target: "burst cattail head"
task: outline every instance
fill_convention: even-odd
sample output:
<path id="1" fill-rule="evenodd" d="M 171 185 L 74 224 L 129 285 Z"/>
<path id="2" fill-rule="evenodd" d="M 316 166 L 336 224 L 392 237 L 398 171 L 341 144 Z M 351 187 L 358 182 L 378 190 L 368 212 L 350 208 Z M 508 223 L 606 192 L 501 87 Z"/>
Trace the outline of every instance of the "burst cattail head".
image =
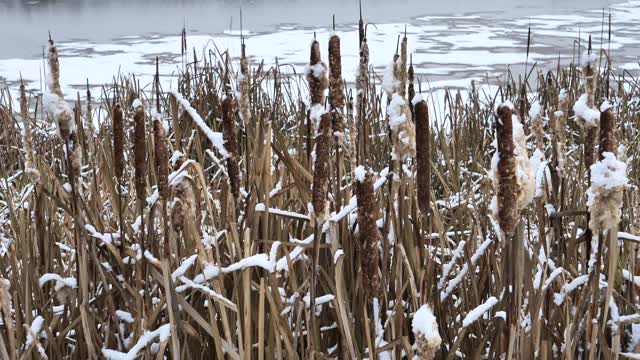
<path id="1" fill-rule="evenodd" d="M 134 159 L 135 181 L 136 196 L 139 201 L 144 201 L 146 194 L 146 179 L 147 161 L 146 142 L 145 117 L 144 107 L 140 100 L 136 99 L 133 103 L 132 108 L 134 112 L 134 142 L 133 147 Z"/>
<path id="2" fill-rule="evenodd" d="M 311 100 L 311 104 L 324 104 L 324 93 L 328 85 L 327 74 L 326 76 L 327 66 L 321 60 L 320 49 L 320 45 L 315 39 L 312 43 L 310 51 L 310 62 L 305 72 L 306 78 L 308 82 L 309 89 Z"/>
<path id="3" fill-rule="evenodd" d="M 497 195 L 494 201 L 497 201 L 494 210 L 496 212 L 498 223 L 502 231 L 507 235 L 513 235 L 518 222 L 518 208 L 517 203 L 520 190 L 517 181 L 516 168 L 515 147 L 513 139 L 513 107 L 510 103 L 499 106 L 497 112 L 498 117 L 497 126 L 497 152 L 492 163 L 495 168 L 494 175 L 494 186 L 496 187 Z"/>
<path id="4" fill-rule="evenodd" d="M 48 60 L 50 71 L 49 88 L 51 93 L 61 98 L 63 97 L 60 82 L 60 73 L 58 51 L 53 41 L 50 36 L 49 41 L 49 49 Z"/>
<path id="5" fill-rule="evenodd" d="M 234 109 L 234 100 L 229 96 L 225 96 L 222 102 L 222 116 L 224 145 L 230 156 L 226 159 L 227 163 L 227 172 L 229 176 L 229 183 L 231 190 L 231 192 L 235 198 L 239 197 L 240 178 L 239 177 L 239 168 L 237 160 L 238 147 L 237 140 L 237 131 L 233 115 L 235 114 Z"/>
<path id="6" fill-rule="evenodd" d="M 345 103 L 344 86 L 342 76 L 341 54 L 340 43 L 340 38 L 336 35 L 332 35 L 329 41 L 329 66 L 330 70 L 329 85 L 329 100 L 331 107 L 333 118 L 333 131 L 336 138 L 341 145 L 344 137 L 344 121 L 343 110 Z"/>
<path id="7" fill-rule="evenodd" d="M 560 177 L 563 177 L 565 172 L 566 139 L 566 119 L 569 109 L 569 97 L 565 89 L 560 91 L 558 96 L 559 106 L 559 110 L 555 112 L 553 117 L 552 133 L 554 136 L 556 146 L 557 166 L 557 170 Z"/>
<path id="8" fill-rule="evenodd" d="M 20 108 L 23 126 L 23 144 L 25 152 L 25 171 L 30 177 L 33 182 L 37 182 L 40 176 L 39 171 L 35 168 L 34 159 L 34 155 L 32 143 L 31 128 L 31 122 L 29 114 L 28 101 L 26 96 L 26 92 L 24 82 L 21 80 L 20 91 Z"/>
<path id="9" fill-rule="evenodd" d="M 437 321 L 429 305 L 425 304 L 413 315 L 412 328 L 416 340 L 417 354 L 418 359 L 423 360 L 431 360 L 435 358 L 435 355 L 441 344 L 442 340 L 439 333 Z"/>
<path id="10" fill-rule="evenodd" d="M 311 117 L 316 123 L 316 130 L 317 128 L 315 147 L 315 155 L 312 190 L 312 199 L 310 213 L 315 224 L 319 225 L 328 219 L 329 213 L 329 207 L 327 199 L 329 183 L 329 163 L 331 152 L 331 126 L 332 116 L 322 105 L 315 105 L 311 111 Z"/>
<path id="11" fill-rule="evenodd" d="M 591 185 L 587 191 L 587 203 L 590 213 L 590 217 L 589 228 L 595 233 L 608 229 L 612 229 L 616 232 L 621 215 L 621 209 L 623 202 L 624 189 L 628 182 L 626 169 L 627 167 L 625 163 L 617 159 L 613 153 L 605 151 L 602 155 L 602 159 L 591 166 L 590 171 Z"/>
<path id="12" fill-rule="evenodd" d="M 378 272 L 378 247 L 382 238 L 380 231 L 377 226 L 376 221 L 378 217 L 375 199 L 372 174 L 361 165 L 354 170 L 354 183 L 358 212 L 357 219 L 359 230 L 359 241 L 361 252 L 361 272 L 363 275 L 363 288 L 369 302 L 373 297 L 377 296 L 380 286 Z"/>
<path id="13" fill-rule="evenodd" d="M 185 176 L 182 176 L 174 181 L 174 185 L 172 185 L 173 193 L 173 201 L 171 205 L 171 221 L 172 227 L 175 231 L 179 231 L 183 230 L 188 221 L 193 221 L 196 215 L 195 210 L 195 195 L 193 185 L 191 179 Z"/>
<path id="14" fill-rule="evenodd" d="M 124 172 L 125 164 L 124 152 L 125 134 L 124 124 L 123 117 L 123 112 L 120 104 L 115 104 L 112 117 L 113 125 L 113 143 L 114 161 L 115 173 L 117 178 L 121 178 Z"/>
<path id="15" fill-rule="evenodd" d="M 389 125 L 393 136 L 394 154 L 395 159 L 402 160 L 415 155 L 416 149 L 415 127 L 411 117 L 411 112 L 407 103 L 399 94 L 395 93 L 392 96 L 388 109 L 389 121 Z"/>
<path id="16" fill-rule="evenodd" d="M 428 215 L 430 207 L 431 173 L 431 157 L 430 128 L 427 102 L 419 95 L 413 98 L 412 103 L 414 107 L 415 121 L 417 169 L 417 186 L 418 206 L 423 215 Z"/>
<path id="17" fill-rule="evenodd" d="M 529 111 L 529 117 L 531 121 L 533 135 L 535 136 L 536 146 L 538 150 L 544 151 L 544 131 L 542 117 L 542 110 L 541 106 L 539 102 L 536 101 L 531 104 Z"/>
<path id="18" fill-rule="evenodd" d="M 79 175 L 82 165 L 82 158 L 83 154 L 82 151 L 82 147 L 76 133 L 72 133 L 70 138 L 69 145 L 71 149 L 67 149 L 70 150 L 69 157 L 70 163 L 75 175 Z"/>
<path id="19" fill-rule="evenodd" d="M 169 199 L 168 175 L 169 173 L 168 166 L 168 152 L 166 142 L 166 131 L 163 118 L 161 114 L 156 112 L 154 115 L 153 124 L 154 143 L 155 161 L 158 183 L 158 190 L 159 194 L 162 199 Z"/>

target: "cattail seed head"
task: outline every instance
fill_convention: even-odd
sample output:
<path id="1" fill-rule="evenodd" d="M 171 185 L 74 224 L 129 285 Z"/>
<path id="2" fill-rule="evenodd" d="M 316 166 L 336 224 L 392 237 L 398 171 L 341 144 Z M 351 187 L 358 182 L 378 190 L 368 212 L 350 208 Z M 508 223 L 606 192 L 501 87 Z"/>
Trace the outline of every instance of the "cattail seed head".
<path id="1" fill-rule="evenodd" d="M 156 113 L 154 116 L 153 125 L 154 142 L 155 162 L 158 181 L 158 190 L 159 194 L 162 199 L 169 199 L 168 174 L 169 174 L 168 153 L 166 142 L 166 132 L 161 114 Z"/>
<path id="2" fill-rule="evenodd" d="M 134 142 L 133 147 L 134 159 L 135 181 L 136 196 L 139 201 L 144 201 L 146 194 L 146 181 L 147 159 L 146 144 L 145 117 L 144 107 L 140 101 L 136 100 L 133 104 L 134 116 Z"/>
<path id="3" fill-rule="evenodd" d="M 341 52 L 340 45 L 340 38 L 336 35 L 332 35 L 329 41 L 329 66 L 330 70 L 329 85 L 329 98 L 333 119 L 332 123 L 334 135 L 340 144 L 342 144 L 344 139 L 344 120 L 343 109 L 345 104 L 344 85 L 342 77 Z"/>
<path id="4" fill-rule="evenodd" d="M 21 82 L 20 89 L 20 108 L 23 126 L 23 143 L 25 154 L 25 171 L 30 177 L 33 182 L 37 182 L 40 176 L 39 171 L 35 168 L 33 147 L 32 143 L 31 126 L 31 121 L 29 115 L 28 101 L 26 95 L 26 91 L 24 82 Z"/>
<path id="5" fill-rule="evenodd" d="M 234 119 L 234 100 L 229 96 L 225 96 L 222 102 L 222 116 L 224 145 L 230 156 L 226 159 L 227 163 L 227 172 L 229 176 L 229 183 L 231 190 L 231 192 L 235 198 L 239 197 L 240 178 L 239 173 L 239 168 L 237 158 L 238 151 L 237 136 L 237 131 Z"/>
<path id="6" fill-rule="evenodd" d="M 310 63 L 305 72 L 308 83 L 311 100 L 311 104 L 324 104 L 324 93 L 328 85 L 327 74 L 326 76 L 327 66 L 321 61 L 320 48 L 319 43 L 314 40 L 311 46 L 310 55 Z"/>
<path id="7" fill-rule="evenodd" d="M 355 178 L 354 184 L 358 211 L 357 219 L 359 230 L 359 241 L 361 252 L 361 272 L 363 276 L 363 287 L 367 301 L 371 301 L 373 297 L 377 296 L 380 286 L 378 272 L 378 247 L 382 238 L 380 231 L 377 226 L 376 221 L 378 217 L 373 184 L 373 176 L 360 165 L 354 172 Z"/>
<path id="8" fill-rule="evenodd" d="M 411 112 L 407 103 L 406 100 L 396 93 L 393 93 L 391 99 L 388 109 L 389 121 L 389 128 L 392 130 L 394 154 L 395 159 L 404 160 L 415 155 L 416 149 L 415 126 L 411 118 Z"/>
<path id="9" fill-rule="evenodd" d="M 182 177 L 177 179 L 172 187 L 173 189 L 173 201 L 171 205 L 171 221 L 172 227 L 175 231 L 179 231 L 183 230 L 188 220 L 190 219 L 194 220 L 196 215 L 195 210 L 195 195 L 193 185 L 191 181 L 188 177 Z"/>
<path id="10" fill-rule="evenodd" d="M 49 42 L 49 53 L 48 60 L 50 71 L 49 88 L 51 93 L 63 99 L 63 94 L 61 89 L 60 80 L 60 73 L 58 52 L 57 48 L 54 43 L 54 42 L 50 37 Z"/>
<path id="11" fill-rule="evenodd" d="M 606 102 L 601 105 L 600 130 L 599 160 L 602 160 L 604 152 L 616 153 L 617 144 L 615 130 L 615 114 L 610 103 Z"/>
<path id="12" fill-rule="evenodd" d="M 512 108 L 506 105 L 501 105 L 497 111 L 498 118 L 497 127 L 498 160 L 496 177 L 497 183 L 497 219 L 501 229 L 506 235 L 513 235 L 515 231 L 518 221 L 518 195 L 520 190 L 517 183 L 515 150 L 515 146 L 513 140 L 513 123 L 512 119 L 513 115 Z"/>
<path id="13" fill-rule="evenodd" d="M 114 161 L 115 173 L 117 178 L 121 178 L 123 175 L 125 166 L 124 149 L 125 137 L 125 133 L 123 117 L 123 112 L 120 104 L 116 104 L 114 107 L 112 119 L 113 123 L 113 143 Z"/>
<path id="14" fill-rule="evenodd" d="M 430 208 L 431 174 L 431 157 L 430 128 L 427 102 L 417 97 L 411 102 L 414 103 L 415 121 L 417 169 L 417 186 L 418 206 L 423 215 L 427 216 Z"/>
<path id="15" fill-rule="evenodd" d="M 76 133 L 72 133 L 69 143 L 72 148 L 69 157 L 73 171 L 76 176 L 80 174 L 80 172 L 82 165 L 82 159 L 83 155 L 82 151 L 82 147 Z"/>
<path id="16" fill-rule="evenodd" d="M 312 190 L 312 206 L 313 214 L 312 218 L 315 224 L 319 225 L 328 219 L 329 213 L 329 208 L 327 199 L 329 183 L 329 163 L 331 152 L 331 125 L 332 115 L 328 112 L 320 105 L 316 105 L 311 109 L 311 117 L 317 123 L 316 130 L 317 128 L 315 147 L 315 157 Z"/>

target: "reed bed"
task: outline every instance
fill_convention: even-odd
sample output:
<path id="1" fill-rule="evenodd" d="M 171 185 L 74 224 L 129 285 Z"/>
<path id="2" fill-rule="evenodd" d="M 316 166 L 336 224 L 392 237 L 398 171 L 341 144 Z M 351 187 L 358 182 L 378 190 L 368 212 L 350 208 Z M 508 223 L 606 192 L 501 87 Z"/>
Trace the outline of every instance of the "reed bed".
<path id="1" fill-rule="evenodd" d="M 136 78 L 119 76 L 91 103 L 74 102 L 73 107 L 61 96 L 65 70 L 59 68 L 55 43 L 49 42 L 50 94 L 27 93 L 22 87 L 19 110 L 3 90 L 0 102 L 0 358 L 12 359 L 179 359 L 372 359 L 615 359 L 640 357 L 640 182 L 640 85 L 630 74 L 598 66 L 594 54 L 608 60 L 610 53 L 588 49 L 588 62 L 532 75 L 519 84 L 510 73 L 492 94 L 473 82 L 468 93 L 445 91 L 443 112 L 432 111 L 442 104 L 423 88 L 408 54 L 411 39 L 403 36 L 387 79 L 382 82 L 370 66 L 365 26 L 360 19 L 359 44 L 344 44 L 336 35 L 329 40 L 327 67 L 316 39 L 310 47 L 310 63 L 303 76 L 288 73 L 286 64 L 269 68 L 252 58 L 244 42 L 239 60 L 213 51 L 184 64 L 177 90 L 163 90 L 157 77 L 153 87 L 140 87 Z M 341 79 L 340 46 L 360 47 L 358 79 Z"/>

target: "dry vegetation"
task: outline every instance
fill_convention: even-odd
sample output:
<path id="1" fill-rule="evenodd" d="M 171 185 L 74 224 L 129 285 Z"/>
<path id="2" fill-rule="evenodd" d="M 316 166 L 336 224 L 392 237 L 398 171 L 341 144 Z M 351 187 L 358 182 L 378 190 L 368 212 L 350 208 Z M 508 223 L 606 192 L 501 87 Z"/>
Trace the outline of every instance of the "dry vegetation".
<path id="1" fill-rule="evenodd" d="M 369 67 L 366 35 L 361 21 L 361 67 L 353 89 L 342 81 L 339 37 L 333 36 L 328 44 L 312 43 L 306 78 L 285 73 L 286 66 L 267 67 L 247 61 L 244 44 L 238 70 L 227 54 L 210 54 L 184 66 L 177 91 L 162 91 L 158 81 L 143 90 L 134 78 L 121 78 L 104 88 L 97 100 L 67 104 L 59 87 L 66 69 L 59 69 L 55 44 L 50 47 L 50 94 L 21 94 L 20 109 L 14 109 L 6 91 L 0 106 L 0 359 L 170 358 L 183 359 L 407 358 L 532 359 L 612 359 L 640 352 L 639 186 L 640 168 L 640 87 L 635 78 L 600 65 L 609 54 L 595 51 L 582 66 L 570 65 L 517 82 L 510 77 L 495 93 L 487 94 L 473 85 L 468 98 L 453 92 L 446 92 L 444 117 L 436 116 L 415 80 L 413 64 L 407 64 L 408 39 L 403 38 L 383 85 Z"/>

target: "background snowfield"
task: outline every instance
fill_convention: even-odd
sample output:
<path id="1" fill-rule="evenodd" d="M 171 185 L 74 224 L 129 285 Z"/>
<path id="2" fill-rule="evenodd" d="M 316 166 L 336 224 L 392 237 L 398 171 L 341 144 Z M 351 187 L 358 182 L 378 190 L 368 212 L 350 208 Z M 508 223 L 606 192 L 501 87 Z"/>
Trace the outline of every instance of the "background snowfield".
<path id="1" fill-rule="evenodd" d="M 528 8 L 518 5 L 500 8 L 500 0 L 493 3 L 496 8 L 481 12 L 470 2 L 463 2 L 457 6 L 473 10 L 449 15 L 407 16 L 408 8 L 403 13 L 406 22 L 384 22 L 384 20 L 404 17 L 375 1 L 371 4 L 365 3 L 365 17 L 372 22 L 368 29 L 371 63 L 376 73 L 381 75 L 397 45 L 397 36 L 406 30 L 418 80 L 422 83 L 422 89 L 468 88 L 472 79 L 481 84 L 497 84 L 504 79 L 508 65 L 514 73 L 522 73 L 524 69 L 528 27 L 533 31 L 529 64 L 536 64 L 537 69 L 555 69 L 559 60 L 563 65 L 578 59 L 577 42 L 581 41 L 584 47 L 590 34 L 597 49 L 603 41 L 609 48 L 607 24 L 603 25 L 603 7 L 610 11 L 612 19 L 611 47 L 615 68 L 636 73 L 640 70 L 637 56 L 640 52 L 640 0 L 627 0 L 607 6 L 596 2 L 565 2 L 565 8 L 542 1 Z M 183 61 L 192 62 L 194 50 L 199 59 L 210 51 L 224 51 L 228 49 L 235 59 L 240 55 L 239 6 L 217 3 L 221 12 L 213 17 L 231 16 L 208 26 L 199 20 L 202 3 L 180 2 L 181 10 L 194 15 L 193 25 L 189 14 L 171 26 L 160 26 L 163 34 L 148 34 L 149 29 L 157 33 L 159 24 L 146 24 L 146 30 L 131 28 L 134 32 L 112 38 L 99 29 L 95 40 L 65 40 L 68 24 L 56 21 L 50 29 L 59 49 L 64 93 L 69 98 L 76 98 L 76 91 L 84 92 L 87 82 L 94 88 L 113 81 L 114 74 L 135 75 L 142 84 L 150 83 L 155 69 L 155 57 L 160 57 L 160 70 L 164 89 L 175 88 L 177 76 Z M 294 65 L 281 70 L 301 74 L 308 60 L 308 46 L 315 33 L 320 43 L 326 44 L 331 33 L 328 15 L 321 25 L 318 18 L 329 9 L 316 9 L 312 6 L 302 13 L 313 11 L 316 15 L 311 27 L 285 20 L 299 20 L 298 3 L 273 5 L 283 7 L 272 20 L 284 21 L 269 28 L 268 20 L 257 20 L 255 14 L 268 5 L 260 3 L 245 5 L 244 24 L 248 55 L 254 64 L 264 60 L 266 65 L 274 64 L 277 55 L 279 63 Z M 0 50 L 0 85 L 7 84 L 16 92 L 20 76 L 27 81 L 27 89 L 40 91 L 44 84 L 42 52 L 47 40 L 46 29 L 40 35 L 28 30 L 30 38 L 23 43 Z M 61 11 L 50 5 L 48 11 L 17 9 L 5 4 L 5 15 L 0 15 L 0 24 L 8 29 L 21 19 L 26 24 L 59 20 L 58 13 L 77 12 L 80 18 L 94 6 L 81 0 L 60 3 Z M 358 57 L 357 40 L 357 24 L 352 23 L 357 17 L 357 3 L 348 10 L 356 13 L 350 17 L 338 13 L 336 33 L 342 38 L 343 74 L 348 83 L 355 80 Z M 180 22 L 186 23 L 188 51 L 184 60 L 181 55 Z M 128 30 L 128 15 L 110 25 L 112 34 Z M 425 4 L 415 5 L 415 14 L 431 12 Z M 64 5 L 71 7 L 75 2 L 86 7 L 65 10 Z M 153 19 L 157 12 L 154 8 L 143 13 Z M 207 35 L 205 30 L 213 27 L 220 31 Z M 114 8 L 106 8 L 104 16 L 108 18 Z M 380 20 L 367 13 L 380 14 Z M 571 6 L 582 9 L 570 12 Z M 343 5 L 330 10 L 342 10 Z M 94 36 L 92 31 L 87 31 L 87 36 Z M 160 4 L 158 12 L 165 8 Z"/>

